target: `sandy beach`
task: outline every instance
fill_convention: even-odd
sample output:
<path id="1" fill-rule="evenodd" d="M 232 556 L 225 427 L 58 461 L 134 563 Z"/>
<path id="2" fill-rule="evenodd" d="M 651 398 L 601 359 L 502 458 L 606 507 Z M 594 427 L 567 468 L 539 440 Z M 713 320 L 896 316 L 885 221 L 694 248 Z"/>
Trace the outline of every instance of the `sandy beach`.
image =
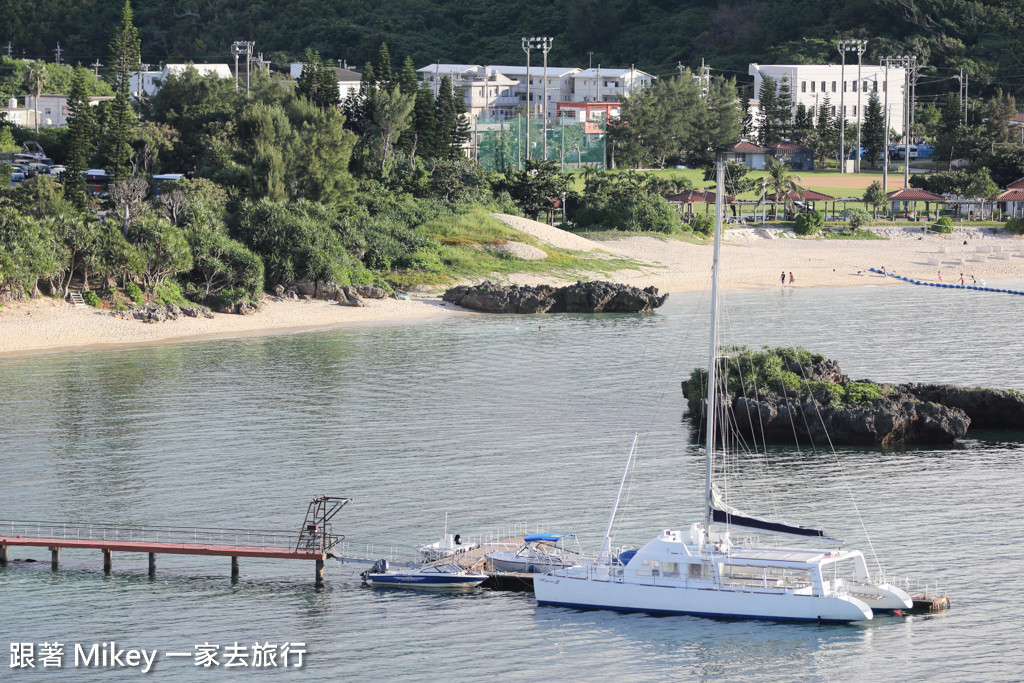
<path id="1" fill-rule="evenodd" d="M 365 307 L 355 308 L 324 301 L 304 300 L 297 301 L 264 299 L 262 311 L 248 316 L 215 313 L 213 318 L 193 318 L 181 317 L 176 320 L 150 324 L 116 317 L 109 311 L 75 307 L 63 301 L 45 298 L 37 301 L 9 303 L 0 308 L 0 356 L 78 348 L 97 348 L 139 345 L 153 343 L 281 334 L 358 325 L 384 324 L 426 320 L 448 315 L 471 314 L 457 311 L 435 298 L 400 300 L 396 299 L 368 300 Z"/>
<path id="2" fill-rule="evenodd" d="M 938 281 L 940 270 L 944 282 L 958 284 L 962 272 L 967 282 L 978 281 L 1024 280 L 1024 237 L 1001 236 L 977 229 L 959 229 L 951 235 L 923 235 L 919 229 L 876 229 L 886 240 L 836 240 L 796 238 L 784 230 L 743 228 L 726 231 L 722 253 L 722 282 L 727 289 L 779 288 L 781 272 L 794 274 L 794 287 L 911 286 L 867 271 L 873 267 L 922 280 Z M 390 299 L 368 301 L 366 308 L 353 308 L 322 301 L 265 300 L 262 311 L 250 316 L 215 314 L 213 318 L 186 318 L 154 324 L 117 318 L 108 311 L 74 307 L 65 302 L 51 299 L 9 303 L 0 308 L 0 356 L 78 348 L 96 348 L 191 340 L 276 334 L 351 326 L 397 323 L 473 314 L 440 302 L 440 291 L 408 300 Z M 609 272 L 577 272 L 549 278 L 528 273 L 491 279 L 516 284 L 563 284 L 580 279 L 603 279 L 671 292 L 695 291 L 708 288 L 712 255 L 711 246 L 642 235 L 599 243 L 522 217 L 495 215 L 541 248 L 550 245 L 585 253 L 597 261 L 625 257 L 638 263 L 633 269 Z"/>

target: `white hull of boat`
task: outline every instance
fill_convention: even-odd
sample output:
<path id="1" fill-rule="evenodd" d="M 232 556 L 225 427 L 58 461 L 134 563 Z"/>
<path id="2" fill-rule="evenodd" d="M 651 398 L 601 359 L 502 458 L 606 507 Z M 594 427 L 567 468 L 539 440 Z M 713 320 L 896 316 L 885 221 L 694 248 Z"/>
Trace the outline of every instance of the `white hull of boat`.
<path id="1" fill-rule="evenodd" d="M 512 557 L 514 553 L 504 553 L 489 554 L 486 556 L 495 571 L 530 573 L 543 573 L 563 568 L 567 565 L 557 558 L 541 559 L 529 559 L 518 557 Z"/>
<path id="2" fill-rule="evenodd" d="M 829 597 L 796 594 L 781 590 L 743 590 L 688 588 L 666 585 L 645 585 L 608 580 L 581 578 L 545 574 L 534 576 L 534 591 L 539 604 L 667 614 L 684 614 L 719 617 L 835 622 L 853 622 L 873 619 L 873 612 L 866 603 L 856 598 L 844 595 Z"/>

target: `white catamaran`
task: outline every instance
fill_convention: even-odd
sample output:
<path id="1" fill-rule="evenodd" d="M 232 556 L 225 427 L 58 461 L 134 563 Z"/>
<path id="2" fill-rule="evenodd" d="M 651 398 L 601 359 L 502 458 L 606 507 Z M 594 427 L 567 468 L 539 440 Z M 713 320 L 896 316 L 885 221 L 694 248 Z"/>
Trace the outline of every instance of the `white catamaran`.
<path id="1" fill-rule="evenodd" d="M 838 548 L 841 542 L 828 538 L 824 531 L 760 519 L 743 514 L 723 502 L 712 480 L 715 452 L 716 414 L 720 408 L 717 396 L 719 258 L 722 228 L 724 164 L 718 163 L 712 287 L 711 341 L 707 384 L 705 506 L 704 521 L 693 523 L 687 531 L 667 529 L 640 549 L 612 555 L 611 530 L 636 446 L 634 442 L 597 561 L 535 575 L 534 586 L 538 603 L 543 604 L 619 610 L 729 617 L 836 622 L 871 620 L 875 611 L 911 609 L 912 598 L 904 591 L 871 576 L 863 552 Z M 743 547 L 731 541 L 730 528 L 817 541 L 819 546 L 830 545 L 832 549 L 784 547 Z M 724 526 L 724 530 L 712 531 L 712 524 Z"/>

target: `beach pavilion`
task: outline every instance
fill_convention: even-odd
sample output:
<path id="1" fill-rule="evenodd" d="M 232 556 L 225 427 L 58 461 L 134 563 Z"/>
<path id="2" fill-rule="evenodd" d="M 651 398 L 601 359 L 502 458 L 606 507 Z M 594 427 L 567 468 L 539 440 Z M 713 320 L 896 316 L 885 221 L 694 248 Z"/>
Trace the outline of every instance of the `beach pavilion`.
<path id="1" fill-rule="evenodd" d="M 716 193 L 712 191 L 692 189 L 677 194 L 671 195 L 665 197 L 666 201 L 672 204 L 678 205 L 682 213 L 688 217 L 692 217 L 693 213 L 693 204 L 705 203 L 705 214 L 710 212 L 710 205 L 716 203 Z M 723 199 L 724 203 L 731 204 L 735 203 L 735 198 L 726 195 Z"/>
<path id="2" fill-rule="evenodd" d="M 827 213 L 827 202 L 832 201 L 832 215 L 836 214 L 835 202 L 838 201 L 836 197 L 808 189 L 798 189 L 796 190 L 790 190 L 785 193 L 781 194 L 772 193 L 765 196 L 765 202 L 769 201 L 774 204 L 780 202 L 803 202 L 809 204 L 811 210 L 816 210 L 816 202 L 824 202 Z"/>
<path id="3" fill-rule="evenodd" d="M 930 220 L 930 203 L 945 204 L 947 201 L 946 197 L 922 189 L 912 188 L 904 188 L 887 193 L 888 200 L 891 202 L 893 216 L 900 209 L 897 204 L 902 203 L 902 208 L 905 213 L 911 213 L 910 202 L 925 202 L 926 216 L 926 220 Z"/>
<path id="4" fill-rule="evenodd" d="M 1024 216 L 1024 178 L 1020 178 L 1007 186 L 1005 190 L 991 198 L 992 201 L 997 202 L 1004 203 L 1004 214 L 1008 217 L 1020 217 Z"/>

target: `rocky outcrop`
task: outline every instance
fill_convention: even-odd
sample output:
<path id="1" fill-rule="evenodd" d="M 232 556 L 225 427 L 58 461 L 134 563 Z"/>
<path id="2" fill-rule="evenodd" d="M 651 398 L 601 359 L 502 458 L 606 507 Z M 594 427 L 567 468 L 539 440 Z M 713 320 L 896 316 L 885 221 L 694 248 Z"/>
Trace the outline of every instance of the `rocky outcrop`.
<path id="1" fill-rule="evenodd" d="M 169 320 L 175 320 L 181 317 L 212 317 L 212 314 L 208 308 L 202 306 L 196 307 L 180 307 L 173 305 L 161 306 L 151 304 L 120 311 L 115 311 L 112 315 L 125 319 L 132 319 L 150 323 L 157 323 Z"/>
<path id="2" fill-rule="evenodd" d="M 372 285 L 341 285 L 305 280 L 301 280 L 287 286 L 279 284 L 275 288 L 275 293 L 278 298 L 303 299 L 333 301 L 341 303 L 348 301 L 359 301 L 363 299 L 384 299 L 388 294 L 384 288 Z"/>
<path id="3" fill-rule="evenodd" d="M 487 281 L 479 285 L 460 286 L 447 290 L 443 296 L 443 300 L 473 310 L 497 313 L 630 313 L 650 311 L 661 306 L 667 298 L 668 293 L 659 297 L 657 288 L 651 287 L 642 290 L 632 286 L 600 281 L 588 282 L 578 282 L 572 285 L 557 288 L 549 285 L 521 286 L 516 285 L 502 286 Z"/>
<path id="4" fill-rule="evenodd" d="M 729 397 L 735 425 L 745 437 L 756 442 L 812 444 L 816 446 L 878 444 L 885 445 L 950 443 L 965 435 L 972 421 L 962 409 L 917 400 L 908 394 L 896 393 L 868 404 L 829 404 L 821 401 L 824 397 L 786 397 L 774 394 L 756 397 Z M 695 425 L 698 439 L 703 438 L 706 400 L 702 398 L 689 403 L 691 417 Z"/>
<path id="5" fill-rule="evenodd" d="M 721 398 L 731 412 L 732 422 L 745 438 L 772 443 L 810 443 L 818 446 L 872 444 L 890 445 L 950 443 L 966 435 L 969 429 L 1024 429 L 1024 395 L 1019 392 L 940 385 L 908 383 L 897 385 L 878 385 L 879 397 L 853 402 L 837 400 L 834 387 L 815 385 L 815 391 L 760 391 L 754 396 L 729 394 Z M 845 386 L 850 382 L 834 361 L 824 360 L 801 367 L 796 361 L 784 361 L 784 368 L 810 381 Z M 695 438 L 702 439 L 707 401 L 703 395 L 689 395 L 684 384 L 690 418 L 694 426 Z M 869 380 L 858 380 L 856 384 L 865 385 Z"/>

